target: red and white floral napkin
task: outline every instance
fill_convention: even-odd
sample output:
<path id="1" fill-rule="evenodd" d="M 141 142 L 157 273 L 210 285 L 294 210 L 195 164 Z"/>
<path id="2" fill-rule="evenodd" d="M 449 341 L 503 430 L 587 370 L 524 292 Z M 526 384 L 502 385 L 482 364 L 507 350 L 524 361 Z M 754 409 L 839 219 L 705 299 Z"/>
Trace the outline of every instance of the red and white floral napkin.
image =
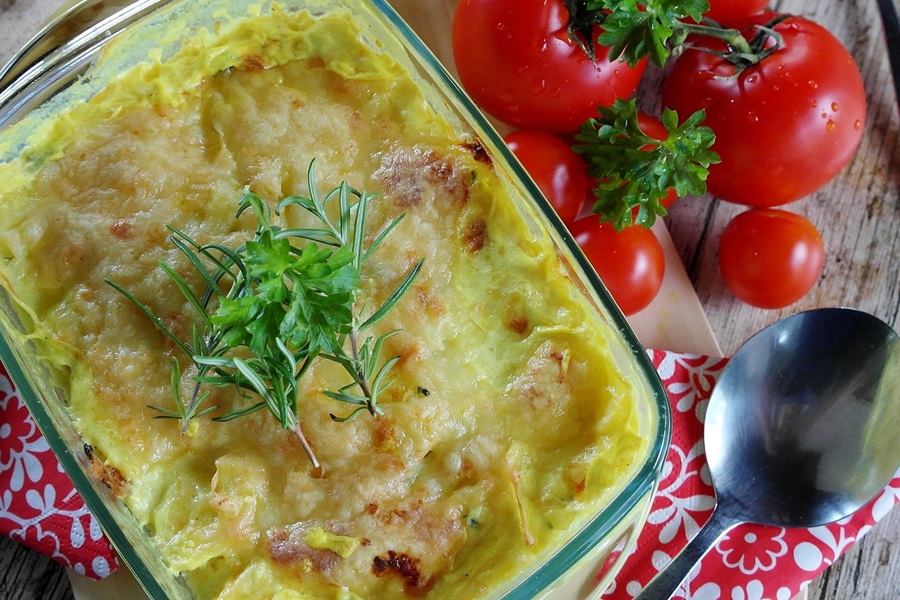
<path id="1" fill-rule="evenodd" d="M 604 596 L 604 600 L 626 600 L 634 597 L 646 583 L 680 551 L 710 517 L 715 501 L 705 457 L 703 441 L 703 421 L 711 390 L 728 360 L 708 357 L 650 350 L 650 355 L 668 394 L 673 414 L 673 438 L 661 483 L 636 547 L 611 587 Z M 886 489 L 853 516 L 830 525 L 806 529 L 794 529 L 746 524 L 732 529 L 702 560 L 699 568 L 695 568 L 674 598 L 692 600 L 790 600 L 859 539 L 900 500 L 900 474 L 899 470 Z"/>
<path id="2" fill-rule="evenodd" d="M 118 567 L 114 552 L 56 460 L 0 365 L 0 531 L 92 578 L 103 578 Z M 650 355 L 667 391 L 673 411 L 673 442 L 668 454 L 663 479 L 638 542 L 604 600 L 629 600 L 693 537 L 710 516 L 715 502 L 703 449 L 703 419 L 709 395 L 726 359 L 651 350 Z M 848 519 L 826 526 L 809 529 L 790 529 L 742 524 L 723 538 L 690 576 L 676 598 L 691 600 L 789 600 L 848 549 L 900 500 L 900 472 L 887 488 L 865 507 Z"/>

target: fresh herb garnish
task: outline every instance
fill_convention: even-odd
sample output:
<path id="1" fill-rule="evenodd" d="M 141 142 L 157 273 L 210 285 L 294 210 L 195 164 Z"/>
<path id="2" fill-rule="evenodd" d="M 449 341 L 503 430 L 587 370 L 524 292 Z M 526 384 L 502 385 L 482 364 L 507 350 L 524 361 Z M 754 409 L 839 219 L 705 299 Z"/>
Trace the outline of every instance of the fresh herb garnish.
<path id="1" fill-rule="evenodd" d="M 722 26 L 702 16 L 710 8 L 707 0 L 594 0 L 564 0 L 570 14 L 569 34 L 593 60 L 596 43 L 610 48 L 609 60 L 621 58 L 632 67 L 646 57 L 659 66 L 664 66 L 668 58 L 685 44 L 690 35 L 701 35 L 721 39 L 728 45 L 728 52 L 723 52 L 701 48 L 722 57 L 740 69 L 757 63 L 781 47 L 782 39 L 772 28 L 779 22 L 791 16 L 786 14 L 777 16 L 772 22 L 756 27 L 757 32 L 749 42 L 739 30 Z M 600 33 L 594 40 L 595 27 L 599 27 Z"/>
<path id="2" fill-rule="evenodd" d="M 297 206 L 314 215 L 322 226 L 308 229 L 285 229 L 272 223 L 271 209 L 258 195 L 247 192 L 240 200 L 237 216 L 251 209 L 258 223 L 251 239 L 235 250 L 218 243 L 202 244 L 170 225 L 170 240 L 187 258 L 207 285 L 198 296 L 181 275 L 161 260 L 160 265 L 198 315 L 190 340 L 181 340 L 144 303 L 113 281 L 106 281 L 141 309 L 166 336 L 191 358 L 195 384 L 188 397 L 183 392 L 181 367 L 173 356 L 171 382 L 175 409 L 152 405 L 159 418 L 179 419 L 184 434 L 196 418 L 220 408 L 216 406 L 202 407 L 210 395 L 202 386 L 236 387 L 248 404 L 213 419 L 224 422 L 267 408 L 282 426 L 295 434 L 317 472 L 322 468 L 302 431 L 298 399 L 301 379 L 316 359 L 330 360 L 344 367 L 352 381 L 338 391 L 322 391 L 328 397 L 355 407 L 347 416 L 330 415 L 334 421 L 348 421 L 364 410 L 373 415 L 384 413 L 377 398 L 391 383 L 386 376 L 399 358 L 380 359 L 384 341 L 397 330 L 375 337 L 362 335 L 385 316 L 405 294 L 421 269 L 422 261 L 417 262 L 381 306 L 363 315 L 366 303 L 361 301 L 361 267 L 402 218 L 402 214 L 388 223 L 369 245 L 365 246 L 366 206 L 374 196 L 354 189 L 344 182 L 323 196 L 317 191 L 312 161 L 308 171 L 309 197 L 293 196 L 282 199 L 273 211 L 278 218 L 287 207 Z M 325 209 L 331 199 L 337 202 L 337 220 L 330 218 Z"/>
<path id="3" fill-rule="evenodd" d="M 584 123 L 575 138 L 578 143 L 572 149 L 581 154 L 588 163 L 589 174 L 598 182 L 593 192 L 597 199 L 592 210 L 619 230 L 634 224 L 651 227 L 657 216 L 665 216 L 667 212 L 661 201 L 667 194 L 669 188 L 674 188 L 679 196 L 705 194 L 709 165 L 720 162 L 718 155 L 709 149 L 715 140 L 712 130 L 701 125 L 706 113 L 699 110 L 679 125 L 677 113 L 668 109 L 664 110 L 661 120 L 669 136 L 664 140 L 658 140 L 646 135 L 639 127 L 636 102 L 618 99 L 611 107 L 599 107 L 599 116 Z"/>

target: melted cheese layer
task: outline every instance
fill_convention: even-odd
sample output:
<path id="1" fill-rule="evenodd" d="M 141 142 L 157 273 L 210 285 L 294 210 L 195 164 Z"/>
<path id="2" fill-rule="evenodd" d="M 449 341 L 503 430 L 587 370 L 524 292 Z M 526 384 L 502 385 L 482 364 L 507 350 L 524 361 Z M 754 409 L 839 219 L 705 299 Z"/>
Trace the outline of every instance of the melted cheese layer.
<path id="1" fill-rule="evenodd" d="M 183 573 L 201 598 L 477 597 L 501 587 L 559 545 L 612 497 L 647 450 L 634 384 L 616 365 L 609 348 L 613 333 L 571 282 L 551 245 L 514 205 L 508 190 L 472 139 L 458 133 L 426 102 L 416 83 L 396 61 L 362 43 L 348 14 L 313 18 L 304 12 L 258 17 L 213 40 L 197 40 L 174 57 L 122 75 L 91 101 L 73 107 L 38 130 L 19 160 L 0 166 L 0 266 L 5 284 L 34 320 L 33 340 L 68 379 L 72 415 L 81 434 L 122 482 L 123 500 L 156 541 L 172 569 Z M 175 331 L 189 337 L 192 310 L 157 265 L 161 259 L 186 274 L 191 266 L 165 238 L 168 223 L 201 241 L 239 245 L 254 229 L 250 215 L 235 220 L 236 201 L 246 187 L 272 203 L 287 195 L 307 194 L 306 168 L 315 157 L 320 190 L 346 180 L 359 189 L 382 192 L 369 210 L 372 232 L 401 212 L 408 213 L 363 272 L 367 294 L 383 299 L 422 256 L 425 266 L 414 286 L 379 330 L 403 329 L 386 344 L 385 356 L 401 356 L 384 402 L 385 416 L 335 423 L 327 416 L 342 409 L 320 393 L 347 383 L 335 366 L 320 362 L 306 376 L 299 419 L 327 473 L 317 480 L 297 443 L 264 411 L 224 424 L 202 418 L 197 432 L 185 437 L 172 421 L 154 419 L 146 404 L 169 405 L 169 356 L 188 362 L 131 303 L 103 281 L 114 280 L 150 306 Z M 245 401 L 227 390 L 214 390 L 212 402 L 228 409 Z M 302 227 L 306 216 L 288 212 L 289 225 Z"/>

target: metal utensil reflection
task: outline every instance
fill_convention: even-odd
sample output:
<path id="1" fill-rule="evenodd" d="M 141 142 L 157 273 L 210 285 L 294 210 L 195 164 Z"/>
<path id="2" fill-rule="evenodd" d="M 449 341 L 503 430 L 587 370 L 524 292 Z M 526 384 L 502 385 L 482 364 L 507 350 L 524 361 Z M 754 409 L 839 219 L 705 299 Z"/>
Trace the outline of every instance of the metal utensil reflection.
<path id="1" fill-rule="evenodd" d="M 871 315 L 851 309 L 816 309 L 784 318 L 755 335 L 738 350 L 723 372 L 709 401 L 704 432 L 707 458 L 718 503 L 711 518 L 692 541 L 637 597 L 644 600 L 669 598 L 689 572 L 722 535 L 738 524 L 747 522 L 788 527 L 813 527 L 844 519 L 867 503 L 889 482 L 900 466 L 900 445 L 895 442 L 900 426 L 900 338 L 890 327 Z"/>

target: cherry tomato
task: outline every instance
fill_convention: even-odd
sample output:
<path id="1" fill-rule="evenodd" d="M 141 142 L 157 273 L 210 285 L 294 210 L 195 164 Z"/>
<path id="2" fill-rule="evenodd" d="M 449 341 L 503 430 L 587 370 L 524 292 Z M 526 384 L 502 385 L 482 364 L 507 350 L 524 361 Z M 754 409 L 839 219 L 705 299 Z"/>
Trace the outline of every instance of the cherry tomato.
<path id="1" fill-rule="evenodd" d="M 735 67 L 711 53 L 689 48 L 675 61 L 662 89 L 662 103 L 685 118 L 699 109 L 706 109 L 706 124 L 715 132 L 716 142 L 712 148 L 721 156 L 721 163 L 709 167 L 708 189 L 711 194 L 728 201 L 753 206 L 777 206 L 799 199 L 817 190 L 833 179 L 851 159 L 860 142 L 866 113 L 866 98 L 860 73 L 852 58 L 836 38 L 822 27 L 801 17 L 793 16 L 773 28 L 783 37 L 783 46 L 754 66 L 748 67 L 735 76 Z M 724 50 L 724 42 L 706 38 L 695 40 L 697 45 Z M 750 18 L 747 23 L 765 24 L 771 21 L 773 13 L 767 12 Z M 755 27 L 745 33 L 751 37 Z"/>
<path id="2" fill-rule="evenodd" d="M 589 216 L 578 220 L 570 226 L 570 231 L 625 315 L 634 314 L 650 304 L 661 288 L 665 270 L 665 260 L 662 248 L 653 232 L 645 227 L 632 226 L 618 232 L 610 225 L 598 223 L 597 218 Z"/>
<path id="3" fill-rule="evenodd" d="M 519 128 L 561 132 L 575 131 L 586 119 L 596 116 L 598 105 L 610 105 L 618 97 L 629 97 L 635 92 L 646 66 L 646 60 L 632 68 L 623 62 L 609 62 L 607 47 L 597 46 L 596 60 L 592 61 L 577 43 L 570 39 L 567 31 L 569 14 L 562 0 L 461 0 L 455 11 L 452 30 L 453 53 L 462 85 L 482 109 L 504 122 Z"/>
<path id="4" fill-rule="evenodd" d="M 823 270 L 824 260 L 824 245 L 820 234 L 812 224 L 802 216 L 779 209 L 757 208 L 739 214 L 729 222 L 723 231 L 719 247 L 719 267 L 728 288 L 739 298 L 749 304 L 760 308 L 775 309 L 787 306 L 802 298 L 817 282 Z"/>
<path id="5" fill-rule="evenodd" d="M 564 223 L 569 224 L 575 221 L 581 211 L 588 188 L 587 166 L 568 144 L 552 134 L 540 131 L 520 130 L 507 135 L 504 139 L 552 205 Z"/>
<path id="6" fill-rule="evenodd" d="M 747 17 L 761 12 L 768 5 L 768 0 L 709 0 L 709 9 L 704 15 L 724 26 L 732 26 L 740 22 Z"/>

